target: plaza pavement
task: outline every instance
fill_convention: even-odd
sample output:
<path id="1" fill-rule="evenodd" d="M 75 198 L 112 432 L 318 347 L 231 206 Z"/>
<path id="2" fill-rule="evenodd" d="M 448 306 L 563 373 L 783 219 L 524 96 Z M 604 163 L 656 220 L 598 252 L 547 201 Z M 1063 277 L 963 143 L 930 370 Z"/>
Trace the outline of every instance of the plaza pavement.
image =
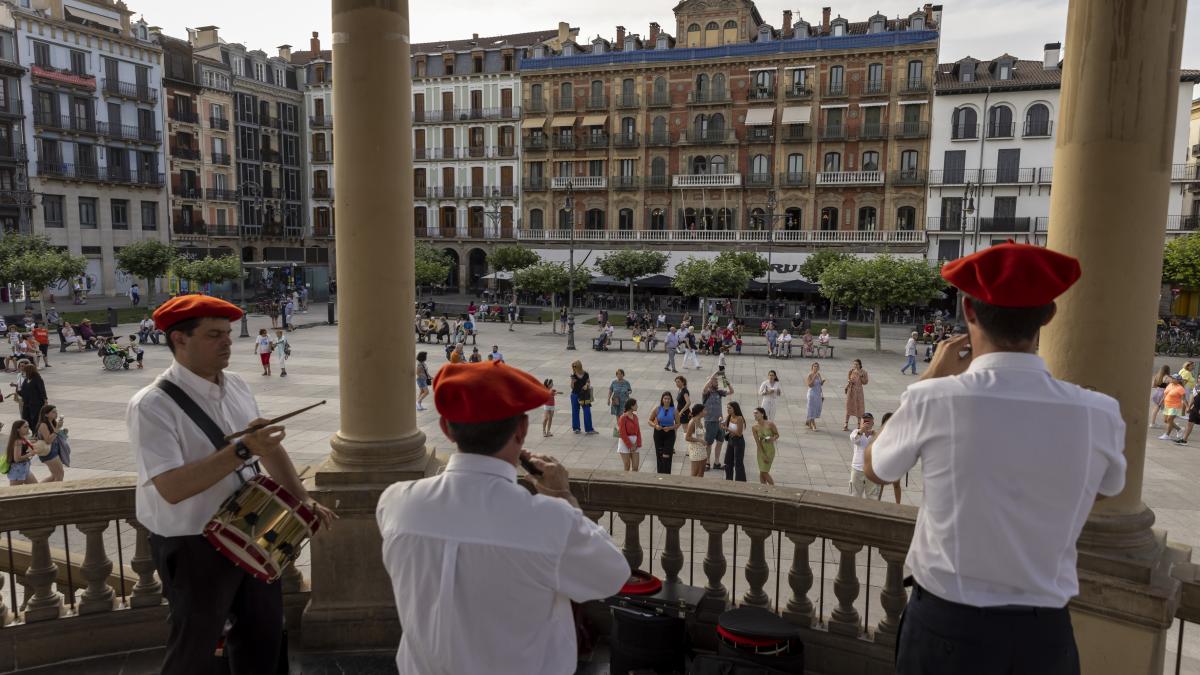
<path id="1" fill-rule="evenodd" d="M 883 353 L 876 353 L 870 339 L 835 340 L 837 358 L 820 360 L 827 379 L 824 413 L 816 433 L 804 429 L 806 404 L 803 378 L 812 360 L 729 355 L 727 375 L 746 414 L 758 405 L 757 388 L 771 368 L 777 370 L 784 393 L 775 411 L 781 437 L 772 474 L 778 485 L 845 494 L 852 451 L 843 429 L 844 406 L 843 384 L 851 359 L 861 358 L 871 379 L 864 392 L 868 410 L 878 417 L 895 408 L 903 388 L 916 378 L 901 373 L 904 331 L 888 330 Z M 580 325 L 576 338 L 579 351 L 566 352 L 564 337 L 551 333 L 550 326 L 520 325 L 511 333 L 504 324 L 485 324 L 477 345 L 484 355 L 496 343 L 509 364 L 528 370 L 540 379 L 553 378 L 559 391 L 569 391 L 570 361 L 582 360 L 596 387 L 597 404 L 593 408 L 597 436 L 571 434 L 569 396 L 560 394 L 552 439 L 540 435 L 540 410 L 531 414 L 530 449 L 559 457 L 569 469 L 622 469 L 611 432 L 613 422 L 603 398 L 616 368 L 623 368 L 640 405 L 645 447 L 641 471 L 654 472 L 651 431 L 644 423 L 662 391 L 675 392 L 672 373 L 664 371 L 665 354 L 628 351 L 595 352 L 589 347 L 596 328 Z M 94 353 L 51 353 L 52 368 L 44 372 L 50 401 L 57 405 L 71 432 L 73 466 L 67 470 L 67 480 L 136 472 L 124 422 L 127 400 L 171 363 L 166 347 L 147 346 L 144 369 L 106 373 Z M 329 453 L 329 439 L 338 427 L 338 350 L 336 328 L 320 325 L 296 331 L 288 336 L 294 348 L 287 378 L 263 377 L 250 338 L 236 339 L 230 368 L 249 382 L 265 417 L 279 414 L 325 399 L 328 404 L 288 421 L 285 445 L 297 464 L 318 464 Z M 1189 447 L 1155 439 L 1161 429 L 1149 430 L 1143 499 L 1157 514 L 1157 527 L 1166 529 L 1174 542 L 1200 547 L 1200 488 L 1200 431 Z M 855 604 L 878 619 L 878 586 L 884 572 L 877 555 L 870 563 L 872 579 Z M 431 446 L 444 454 L 452 449 L 439 431 L 430 396 L 428 409 L 416 417 Z M 707 375 L 715 368 L 715 357 L 701 357 L 703 369 L 679 370 L 687 377 L 695 401 Z M 919 466 L 911 472 L 902 502 L 920 507 L 923 494 Z M 1200 672 L 1200 640 L 1188 639 L 1185 646 L 1185 672 Z M 829 545 L 825 566 L 826 603 L 831 603 L 837 556 Z M 786 571 L 791 557 L 790 544 L 777 551 L 774 536 L 767 541 L 767 560 L 777 559 Z M 441 345 L 416 345 L 428 351 L 431 373 L 445 362 Z M 753 440 L 747 439 L 746 465 L 749 481 L 758 480 Z M 680 432 L 673 473 L 686 474 L 686 448 Z M 0 403 L 0 420 L 9 423 L 19 415 L 14 403 Z M 698 583 L 703 577 L 700 556 L 691 557 L 691 572 Z M 267 317 L 251 316 L 250 333 L 270 325 Z M 745 547 L 729 567 L 741 579 Z M 823 542 L 818 542 L 809 556 L 817 573 Z M 300 323 L 321 321 L 324 312 L 299 315 Z M 644 528 L 654 527 L 653 542 L 663 542 L 661 524 L 645 523 Z M 774 598 L 777 581 L 774 564 L 766 588 Z M 132 554 L 132 533 L 124 526 L 126 556 Z M 740 547 L 749 543 L 744 534 L 729 532 L 727 538 L 741 541 Z M 685 553 L 692 544 L 687 528 L 681 532 Z M 861 554 L 858 561 L 860 580 L 864 581 L 866 562 Z M 41 480 L 48 472 L 35 461 L 34 472 Z M 703 480 L 723 480 L 723 473 L 712 471 Z M 72 550 L 84 542 L 71 530 Z M 1169 361 L 1176 370 L 1183 359 Z M 617 519 L 614 536 L 623 528 Z M 889 488 L 883 499 L 893 499 Z"/>

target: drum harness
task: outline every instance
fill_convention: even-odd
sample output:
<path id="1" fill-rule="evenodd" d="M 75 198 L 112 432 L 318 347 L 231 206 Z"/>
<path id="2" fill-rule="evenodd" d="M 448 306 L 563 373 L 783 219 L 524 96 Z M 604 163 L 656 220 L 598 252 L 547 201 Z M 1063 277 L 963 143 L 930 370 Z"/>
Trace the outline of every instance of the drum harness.
<path id="1" fill-rule="evenodd" d="M 176 384 L 166 379 L 161 377 L 153 383 L 157 388 L 166 393 L 203 432 L 214 446 L 214 450 L 218 450 L 226 446 L 225 434 L 211 417 L 185 392 Z M 235 473 L 243 485 L 247 482 L 242 472 L 247 469 L 251 469 L 253 477 L 261 473 L 259 462 L 257 461 L 239 468 Z"/>

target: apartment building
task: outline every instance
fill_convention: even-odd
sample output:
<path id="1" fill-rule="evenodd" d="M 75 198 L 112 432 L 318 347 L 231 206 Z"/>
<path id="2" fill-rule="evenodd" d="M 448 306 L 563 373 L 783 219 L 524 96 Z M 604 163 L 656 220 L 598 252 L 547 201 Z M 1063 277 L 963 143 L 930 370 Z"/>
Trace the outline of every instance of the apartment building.
<path id="1" fill-rule="evenodd" d="M 0 5 L 0 229 L 5 233 L 31 233 L 34 193 L 29 189 L 28 158 L 25 142 L 25 119 L 21 82 L 28 70 L 20 64 L 14 18 L 8 5 Z"/>
<path id="2" fill-rule="evenodd" d="M 929 5 L 905 17 L 889 19 L 880 13 L 855 23 L 826 9 L 814 24 L 785 11 L 779 29 L 767 24 L 749 0 L 717 4 L 688 0 L 675 6 L 674 37 L 653 22 L 645 39 L 618 26 L 615 41 L 598 38 L 584 45 L 568 41 L 559 51 L 535 48 L 521 67 L 523 92 L 522 221 L 518 238 L 551 245 L 571 229 L 585 229 L 587 241 L 619 245 L 635 242 L 662 242 L 684 250 L 709 248 L 717 242 L 775 249 L 775 258 L 790 274 L 815 247 L 840 246 L 863 252 L 882 250 L 911 255 L 925 251 L 923 228 L 933 71 L 936 65 L 941 8 Z"/>
<path id="3" fill-rule="evenodd" d="M 322 49 L 319 33 L 311 33 L 309 50 L 293 52 L 291 60 L 296 69 L 296 76 L 304 96 L 301 116 L 305 122 L 300 151 L 304 166 L 302 187 L 307 223 L 304 275 L 315 297 L 324 297 L 330 280 L 335 273 L 336 258 L 335 251 L 334 173 L 333 156 L 333 76 L 332 50 Z"/>
<path id="4" fill-rule="evenodd" d="M 1047 44 L 1040 60 L 1023 60 L 1007 54 L 981 61 L 970 57 L 937 66 L 927 214 L 928 258 L 933 261 L 951 260 L 1009 239 L 1044 245 L 1049 221 L 1055 139 L 1061 90 L 1061 44 Z M 1200 174 L 1189 144 L 1189 110 L 1200 71 L 1184 70 L 1180 81 L 1167 228 L 1168 238 L 1200 230 L 1200 206 L 1195 198 L 1200 188 Z"/>
<path id="5" fill-rule="evenodd" d="M 145 238 L 167 241 L 162 114 L 162 53 L 144 20 L 131 21 L 132 13 L 123 2 L 111 0 L 31 0 L 11 9 L 16 27 L 18 58 L 29 65 L 29 76 L 21 79 L 21 98 L 25 116 L 34 123 L 25 125 L 22 144 L 37 151 L 29 178 L 30 189 L 36 193 L 33 232 L 45 235 L 55 244 L 87 259 L 86 285 L 91 294 L 118 294 L 126 291 L 132 279 L 116 271 L 114 255 L 124 245 Z"/>

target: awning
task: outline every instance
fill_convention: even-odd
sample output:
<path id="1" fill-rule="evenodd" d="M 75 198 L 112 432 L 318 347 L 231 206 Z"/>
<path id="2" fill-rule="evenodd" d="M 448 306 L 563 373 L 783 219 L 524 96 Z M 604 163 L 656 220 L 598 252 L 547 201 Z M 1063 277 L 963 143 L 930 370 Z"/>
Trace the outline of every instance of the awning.
<path id="1" fill-rule="evenodd" d="M 748 110 L 745 121 L 745 126 L 769 126 L 774 124 L 774 107 L 768 108 L 752 108 Z"/>
<path id="2" fill-rule="evenodd" d="M 585 127 L 606 125 L 608 114 L 596 114 L 594 115 L 585 115 L 580 125 Z"/>
<path id="3" fill-rule="evenodd" d="M 547 118 L 526 118 L 522 123 L 521 129 L 540 128 L 544 127 Z"/>
<path id="4" fill-rule="evenodd" d="M 575 115 L 564 115 L 562 116 L 555 116 L 552 120 L 552 127 L 559 127 L 574 126 L 576 119 Z"/>
<path id="5" fill-rule="evenodd" d="M 655 274 L 635 280 L 634 285 L 641 288 L 652 288 L 663 289 L 672 287 L 673 278 L 667 275 L 661 274 Z"/>
<path id="6" fill-rule="evenodd" d="M 784 108 L 782 116 L 782 123 L 786 125 L 793 124 L 808 124 L 811 120 L 811 106 L 797 106 L 795 107 L 788 107 Z"/>
<path id="7" fill-rule="evenodd" d="M 484 276 L 481 278 L 491 280 L 511 280 L 514 274 L 510 271 L 497 271 Z"/>
<path id="8" fill-rule="evenodd" d="M 73 7 L 66 7 L 65 10 L 68 18 L 73 18 L 106 27 L 120 32 L 122 29 L 121 21 L 101 14 Z"/>

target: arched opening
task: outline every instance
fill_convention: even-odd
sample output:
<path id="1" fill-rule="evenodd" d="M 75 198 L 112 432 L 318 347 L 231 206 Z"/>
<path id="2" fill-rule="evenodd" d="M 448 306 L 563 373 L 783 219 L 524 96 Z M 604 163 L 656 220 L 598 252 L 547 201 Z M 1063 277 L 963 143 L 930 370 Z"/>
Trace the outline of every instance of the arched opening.
<path id="1" fill-rule="evenodd" d="M 1050 136 L 1050 126 L 1049 109 L 1045 104 L 1035 103 L 1026 110 L 1024 136 Z"/>
<path id="2" fill-rule="evenodd" d="M 764 209 L 755 207 L 750 212 L 749 226 L 751 230 L 766 230 L 766 214 Z"/>
<path id="3" fill-rule="evenodd" d="M 720 113 L 715 113 L 708 118 L 709 129 L 711 133 L 719 135 L 724 133 L 724 116 Z"/>
<path id="4" fill-rule="evenodd" d="M 716 223 L 716 212 L 711 208 L 704 208 L 701 212 L 702 229 L 709 230 L 715 229 Z"/>
<path id="5" fill-rule="evenodd" d="M 827 152 L 824 157 L 823 170 L 825 172 L 837 172 L 841 171 L 841 156 L 839 152 Z"/>
<path id="6" fill-rule="evenodd" d="M 652 96 L 654 105 L 660 105 L 665 104 L 669 101 L 668 87 L 666 77 L 659 76 L 654 79 L 653 86 L 653 92 Z"/>
<path id="7" fill-rule="evenodd" d="M 246 246 L 242 248 L 242 262 L 255 262 L 255 248 L 252 246 Z"/>
<path id="8" fill-rule="evenodd" d="M 723 100 L 726 96 L 726 78 L 724 74 L 718 73 L 712 77 L 712 88 L 714 100 Z"/>
<path id="9" fill-rule="evenodd" d="M 666 230 L 666 224 L 665 211 L 662 209 L 653 209 L 650 213 L 649 224 L 651 230 Z"/>
<path id="10" fill-rule="evenodd" d="M 474 248 L 468 252 L 468 286 L 473 292 L 481 289 L 487 284 L 482 278 L 488 274 L 487 255 L 482 249 Z"/>
<path id="11" fill-rule="evenodd" d="M 751 175 L 762 181 L 770 177 L 770 167 L 768 157 L 762 153 L 753 157 L 751 161 Z"/>
<path id="12" fill-rule="evenodd" d="M 603 107 L 605 103 L 604 98 L 604 85 L 602 81 L 598 80 L 591 81 L 590 90 L 590 105 L 594 107 Z"/>
<path id="13" fill-rule="evenodd" d="M 601 209 L 588 209 L 585 214 L 585 228 L 591 230 L 605 230 L 605 212 Z"/>
<path id="14" fill-rule="evenodd" d="M 722 208 L 717 210 L 716 217 L 716 229 L 725 230 L 729 230 L 736 229 L 734 218 L 733 210 L 728 208 Z"/>
<path id="15" fill-rule="evenodd" d="M 701 26 L 697 23 L 693 23 L 688 26 L 686 47 L 697 47 L 701 46 Z"/>
<path id="16" fill-rule="evenodd" d="M 837 207 L 826 207 L 821 210 L 820 221 L 820 230 L 830 231 L 839 229 L 839 213 Z"/>
<path id="17" fill-rule="evenodd" d="M 729 20 L 725 22 L 723 29 L 723 44 L 729 44 L 738 42 L 737 22 L 732 20 Z"/>
<path id="18" fill-rule="evenodd" d="M 858 230 L 870 230 L 872 231 L 877 229 L 877 208 L 870 206 L 859 207 L 858 214 Z"/>
<path id="19" fill-rule="evenodd" d="M 879 171 L 879 153 L 875 151 L 865 151 L 862 156 L 862 163 L 861 167 L 862 171 Z"/>
<path id="20" fill-rule="evenodd" d="M 447 248 L 442 251 L 451 264 L 447 278 L 444 284 L 447 289 L 457 291 L 459 288 L 459 271 L 460 259 L 458 253 L 453 249 Z"/>
<path id="21" fill-rule="evenodd" d="M 915 230 L 916 220 L 916 208 L 911 206 L 902 206 L 897 209 L 896 224 L 896 229 L 908 231 Z"/>
<path id="22" fill-rule="evenodd" d="M 707 116 L 703 114 L 698 114 L 694 119 L 693 132 L 698 140 L 707 137 L 709 130 L 709 120 Z"/>
<path id="23" fill-rule="evenodd" d="M 626 231 L 634 229 L 634 213 L 632 209 L 628 208 L 619 209 L 618 220 L 618 224 L 619 230 L 624 230 Z"/>
<path id="24" fill-rule="evenodd" d="M 803 210 L 797 207 L 790 207 L 785 210 L 784 216 L 783 229 L 788 230 L 801 230 L 803 223 Z"/>
<path id="25" fill-rule="evenodd" d="M 664 116 L 656 116 L 652 123 L 652 135 L 651 142 L 657 144 L 666 144 L 668 137 L 667 122 Z"/>
<path id="26" fill-rule="evenodd" d="M 565 82 L 560 85 L 559 100 L 559 106 L 564 107 L 573 104 L 573 90 L 571 82 Z"/>
<path id="27" fill-rule="evenodd" d="M 702 99 L 709 93 L 709 80 L 708 75 L 702 73 L 702 74 L 697 75 L 695 85 L 697 96 Z"/>
<path id="28" fill-rule="evenodd" d="M 977 137 L 978 117 L 977 113 L 973 108 L 967 107 L 959 107 L 954 110 L 952 114 L 952 139 L 972 139 Z"/>
<path id="29" fill-rule="evenodd" d="M 715 155 L 710 158 L 710 163 L 709 174 L 723 174 L 727 173 L 727 167 L 726 158 L 722 155 Z"/>
<path id="30" fill-rule="evenodd" d="M 988 138 L 1005 138 L 1012 137 L 1013 133 L 1012 124 L 1012 109 L 1004 105 L 996 105 L 990 109 L 988 117 Z"/>
<path id="31" fill-rule="evenodd" d="M 529 229 L 536 230 L 542 230 L 544 227 L 544 213 L 542 209 L 531 209 L 529 213 Z"/>
<path id="32" fill-rule="evenodd" d="M 662 157 L 655 157 L 651 163 L 651 176 L 659 176 L 666 177 L 666 160 Z"/>
<path id="33" fill-rule="evenodd" d="M 720 44 L 719 25 L 714 21 L 710 21 L 705 25 L 704 44 L 707 47 L 716 46 Z"/>
<path id="34" fill-rule="evenodd" d="M 680 229 L 690 230 L 694 230 L 698 229 L 698 215 L 696 209 L 691 207 L 689 207 L 683 210 L 683 218 L 679 225 L 680 225 Z"/>
<path id="35" fill-rule="evenodd" d="M 708 173 L 708 161 L 706 157 L 702 156 L 697 156 L 692 158 L 691 163 L 691 171 L 692 175 L 700 175 Z"/>

